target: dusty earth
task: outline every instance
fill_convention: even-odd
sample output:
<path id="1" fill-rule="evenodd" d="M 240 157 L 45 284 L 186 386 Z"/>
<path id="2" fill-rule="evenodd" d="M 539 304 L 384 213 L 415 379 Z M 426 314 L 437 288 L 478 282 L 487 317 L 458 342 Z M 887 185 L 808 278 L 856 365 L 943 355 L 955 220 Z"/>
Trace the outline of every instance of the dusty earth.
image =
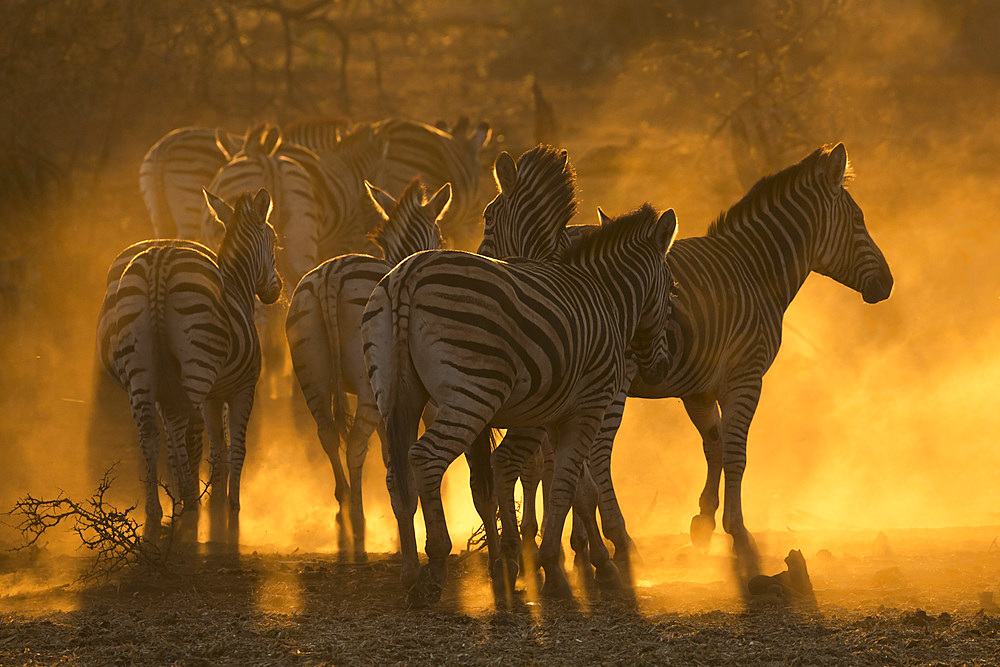
<path id="1" fill-rule="evenodd" d="M 825 536 L 806 534 L 761 534 L 758 539 L 765 554 L 790 541 L 803 545 L 828 544 L 827 550 L 805 548 L 818 605 L 784 605 L 771 598 L 742 602 L 730 577 L 721 536 L 708 554 L 692 550 L 681 535 L 638 542 L 644 560 L 635 570 L 635 596 L 610 600 L 579 586 L 575 603 L 539 601 L 532 580 L 518 583 L 524 593 L 510 610 L 496 610 L 478 553 L 455 557 L 444 599 L 431 610 L 407 609 L 402 601 L 396 557 L 376 554 L 365 564 L 345 563 L 332 554 L 264 553 L 245 548 L 238 554 L 213 553 L 207 545 L 177 555 L 171 575 L 131 573 L 106 583 L 84 585 L 74 580 L 84 556 L 56 556 L 44 551 L 7 553 L 0 564 L 0 663 L 167 664 L 250 664 L 491 663 L 874 664 L 995 663 L 1000 657 L 1000 612 L 991 593 L 1000 590 L 1000 549 L 993 539 L 1000 527 Z M 777 556 L 763 558 L 767 573 L 782 569 Z"/>

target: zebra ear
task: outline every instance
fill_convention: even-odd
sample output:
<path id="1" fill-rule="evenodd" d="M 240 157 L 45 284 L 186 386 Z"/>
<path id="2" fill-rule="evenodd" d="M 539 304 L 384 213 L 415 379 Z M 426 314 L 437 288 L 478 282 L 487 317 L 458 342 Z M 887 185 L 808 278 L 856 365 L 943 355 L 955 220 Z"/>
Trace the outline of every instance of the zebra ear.
<path id="1" fill-rule="evenodd" d="M 826 163 L 826 172 L 828 181 L 830 185 L 835 191 L 841 189 L 843 186 L 848 163 L 848 158 L 846 148 L 843 143 L 838 143 L 828 155 Z"/>
<path id="2" fill-rule="evenodd" d="M 217 146 L 224 156 L 227 162 L 231 160 L 240 150 L 242 146 L 242 138 L 235 137 L 223 129 L 218 128 L 215 135 Z"/>
<path id="3" fill-rule="evenodd" d="M 434 215 L 434 221 L 438 220 L 448 208 L 452 200 L 452 188 L 450 183 L 445 183 L 433 196 L 429 202 L 424 206 L 431 210 Z"/>
<path id="4" fill-rule="evenodd" d="M 281 142 L 280 130 L 276 127 L 272 127 L 263 134 L 261 141 L 262 152 L 266 155 L 272 155 L 277 149 Z"/>
<path id="5" fill-rule="evenodd" d="M 613 220 L 598 206 L 598 213 L 599 223 L 602 227 Z"/>
<path id="6" fill-rule="evenodd" d="M 228 205 L 225 201 L 203 188 L 203 193 L 207 204 L 217 219 L 225 225 L 227 225 L 233 220 L 235 213 L 233 208 Z"/>
<path id="7" fill-rule="evenodd" d="M 490 140 L 492 136 L 492 130 L 489 124 L 485 122 L 481 122 L 477 127 L 472 136 L 471 140 L 471 144 L 477 151 L 486 145 Z"/>
<path id="8" fill-rule="evenodd" d="M 254 195 L 253 205 L 255 214 L 261 221 L 266 222 L 272 210 L 272 200 L 270 195 L 266 189 L 262 188 Z"/>
<path id="9" fill-rule="evenodd" d="M 654 242 L 659 250 L 660 248 L 665 255 L 670 249 L 676 236 L 677 230 L 677 221 L 675 213 L 672 208 L 660 215 L 655 225 L 654 234 Z"/>
<path id="10" fill-rule="evenodd" d="M 365 179 L 364 185 L 369 196 L 374 206 L 378 212 L 384 219 L 388 220 L 390 212 L 395 208 L 396 200 L 386 192 L 374 186 Z"/>
<path id="11" fill-rule="evenodd" d="M 494 164 L 494 176 L 498 187 L 501 193 L 510 192 L 514 189 L 516 183 L 517 167 L 509 153 L 502 151 L 497 157 Z"/>

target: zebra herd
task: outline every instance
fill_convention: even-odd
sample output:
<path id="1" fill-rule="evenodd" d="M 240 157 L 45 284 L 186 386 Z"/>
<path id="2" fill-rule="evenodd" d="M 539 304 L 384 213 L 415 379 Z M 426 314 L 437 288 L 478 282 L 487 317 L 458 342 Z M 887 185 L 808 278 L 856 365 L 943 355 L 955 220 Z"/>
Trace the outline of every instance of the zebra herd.
<path id="1" fill-rule="evenodd" d="M 577 209 L 576 178 L 566 152 L 540 145 L 515 159 L 503 151 L 493 163 L 498 194 L 483 211 L 484 234 L 477 253 L 440 249 L 443 236 L 463 242 L 477 229 L 478 153 L 490 138 L 489 126 L 434 127 L 395 119 L 351 127 L 337 120 L 306 121 L 287 128 L 253 127 L 241 139 L 218 129 L 189 128 L 168 134 L 148 152 L 139 177 L 158 239 L 130 246 L 111 264 L 98 329 L 98 355 L 105 369 L 129 394 L 146 464 L 146 536 L 155 539 L 162 518 L 157 489 L 158 413 L 166 432 L 170 465 L 186 511 L 197 505 L 203 430 L 210 436 L 212 525 L 226 523 L 231 542 L 238 538 L 239 489 L 247 425 L 261 368 L 261 343 L 254 320 L 254 294 L 263 303 L 278 302 L 283 284 L 297 284 L 288 304 L 285 332 L 292 365 L 334 472 L 341 548 L 352 538 L 355 558 L 365 558 L 361 473 L 371 435 L 379 432 L 389 494 L 399 531 L 403 584 L 411 604 L 433 603 L 441 596 L 451 545 L 441 499 L 441 476 L 460 453 L 468 456 L 473 501 L 486 529 L 492 579 L 498 593 L 512 594 L 522 552 L 532 553 L 537 525 L 533 502 L 539 479 L 545 485 L 542 540 L 537 553 L 547 596 L 571 597 L 560 554 L 563 524 L 573 508 L 573 547 L 588 560 L 601 587 L 616 590 L 634 547 L 613 488 L 612 449 L 627 397 L 679 397 L 702 437 L 708 473 L 690 535 L 701 546 L 712 536 L 724 472 L 723 528 L 731 537 L 744 582 L 758 573 L 757 551 L 742 518 L 741 488 L 748 430 L 760 395 L 762 378 L 779 350 L 783 313 L 813 270 L 860 292 L 868 304 L 889 298 L 893 282 L 887 263 L 867 231 L 861 210 L 844 187 L 851 174 L 844 144 L 820 148 L 796 164 L 761 180 L 700 237 L 677 240 L 674 211 L 659 212 L 647 204 L 614 219 L 599 211 L 599 225 L 568 226 Z M 413 521 L 419 498 L 427 533 L 427 563 L 420 567 Z M 522 527 L 517 526 L 513 489 L 519 476 L 526 493 Z M 493 429 L 507 429 L 494 449 Z M 350 416 L 347 393 L 358 398 Z"/>

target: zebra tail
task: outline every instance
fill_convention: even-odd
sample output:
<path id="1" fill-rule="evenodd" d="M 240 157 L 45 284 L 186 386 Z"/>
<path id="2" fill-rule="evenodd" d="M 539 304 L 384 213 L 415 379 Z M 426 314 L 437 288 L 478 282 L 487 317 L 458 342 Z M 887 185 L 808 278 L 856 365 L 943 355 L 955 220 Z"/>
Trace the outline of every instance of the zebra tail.
<path id="1" fill-rule="evenodd" d="M 330 378 L 334 424 L 334 428 L 342 442 L 346 442 L 348 432 L 353 426 L 353 419 L 347 410 L 347 399 L 342 366 L 339 321 L 337 309 L 342 278 L 338 275 L 333 285 L 329 279 L 323 281 L 323 292 L 320 304 L 320 308 L 327 334 L 326 338 L 329 345 L 331 374 Z"/>
<path id="2" fill-rule="evenodd" d="M 491 460 L 491 455 L 496 446 L 496 430 L 487 426 L 470 445 L 467 461 L 470 467 L 470 472 L 475 478 L 485 481 L 485 486 L 490 497 L 494 497 L 494 484 Z"/>
<path id="3" fill-rule="evenodd" d="M 156 391 L 156 400 L 162 405 L 190 419 L 198 418 L 198 409 L 191 401 L 181 381 L 181 365 L 171 349 L 167 334 L 167 327 L 164 320 L 166 307 L 164 298 L 157 298 L 147 300 L 154 329 L 152 343 L 155 349 L 152 358 L 155 365 L 153 369 Z"/>

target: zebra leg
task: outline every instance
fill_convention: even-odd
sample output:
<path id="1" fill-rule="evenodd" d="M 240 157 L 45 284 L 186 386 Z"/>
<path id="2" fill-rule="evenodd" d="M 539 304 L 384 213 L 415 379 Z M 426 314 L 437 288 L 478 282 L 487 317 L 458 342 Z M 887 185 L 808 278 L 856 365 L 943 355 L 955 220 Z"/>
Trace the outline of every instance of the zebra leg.
<path id="1" fill-rule="evenodd" d="M 175 506 L 171 516 L 178 521 L 177 533 L 182 541 L 197 540 L 198 494 L 197 482 L 191 473 L 191 463 L 188 458 L 186 442 L 189 425 L 189 419 L 171 410 L 161 410 L 161 415 L 167 434 L 168 458 L 180 497 L 181 507 L 179 513 Z"/>
<path id="2" fill-rule="evenodd" d="M 589 461 L 591 473 L 598 490 L 598 498 L 603 534 L 615 545 L 614 557 L 615 563 L 629 571 L 631 558 L 637 551 L 634 542 L 626 530 L 625 520 L 616 496 L 612 479 L 611 466 L 613 443 L 623 417 L 626 394 L 624 389 L 609 407 L 591 450 Z"/>
<path id="3" fill-rule="evenodd" d="M 386 484 L 398 529 L 401 560 L 401 581 L 405 590 L 411 591 L 418 581 L 419 561 L 413 519 L 416 511 L 418 498 L 416 484 L 408 458 L 408 452 L 416 439 L 421 413 L 427 400 L 426 393 L 416 397 L 412 391 L 395 404 L 389 413 L 384 415 L 384 422 L 378 428 L 382 444 L 383 459 L 386 465 Z"/>
<path id="4" fill-rule="evenodd" d="M 149 420 L 143 419 L 139 426 L 140 438 L 140 448 L 145 460 L 146 468 L 145 482 L 146 488 L 145 513 L 145 520 L 143 528 L 143 540 L 155 542 L 161 533 L 162 507 L 159 498 L 158 464 L 160 447 L 160 434 L 156 422 L 156 417 L 154 413 Z"/>
<path id="5" fill-rule="evenodd" d="M 568 512 L 575 498 L 577 485 L 598 425 L 603 414 L 603 410 L 588 421 L 588 415 L 581 415 L 575 420 L 564 422 L 559 430 L 550 429 L 548 433 L 554 452 L 554 465 L 550 492 L 545 502 L 543 537 L 539 551 L 539 559 L 545 574 L 545 581 L 541 592 L 546 597 L 572 598 L 572 592 L 562 566 L 560 549 L 563 529 Z"/>
<path id="6" fill-rule="evenodd" d="M 688 415 L 702 437 L 704 453 L 707 465 L 707 479 L 699 500 L 700 513 L 692 518 L 690 529 L 691 541 L 698 548 L 708 548 L 716 525 L 715 514 L 719 506 L 719 489 L 723 465 L 723 454 L 721 424 L 721 418 L 718 404 L 714 396 L 709 394 L 700 394 L 683 398 L 683 402 Z"/>
<path id="7" fill-rule="evenodd" d="M 470 487 L 474 505 L 483 523 L 487 547 L 488 563 L 492 563 L 500 557 L 499 535 L 497 529 L 498 502 L 494 487 L 491 460 L 492 433 L 490 428 L 486 427 L 469 446 L 465 453 L 470 471 Z"/>
<path id="8" fill-rule="evenodd" d="M 228 485 L 229 470 L 225 412 L 225 403 L 221 400 L 212 398 L 206 401 L 203 406 L 203 416 L 209 437 L 211 466 L 209 505 L 210 527 L 210 542 L 224 542 L 226 538 Z"/>
<path id="9" fill-rule="evenodd" d="M 537 544 L 536 540 L 539 530 L 537 514 L 537 496 L 538 488 L 544 474 L 545 462 L 540 445 L 527 459 L 522 468 L 520 478 L 523 494 L 521 523 L 520 528 L 521 537 L 523 568 L 537 570 Z"/>
<path id="10" fill-rule="evenodd" d="M 363 505 L 362 484 L 363 465 L 366 459 L 370 439 L 381 419 L 374 403 L 360 404 L 360 398 L 352 427 L 347 437 L 347 461 L 350 477 L 349 490 L 350 488 L 349 510 L 354 557 L 357 562 L 366 561 L 365 538 L 365 521 Z"/>
<path id="11" fill-rule="evenodd" d="M 618 569 L 611 560 L 609 552 L 604 542 L 596 517 L 598 501 L 598 490 L 587 466 L 585 465 L 579 481 L 573 507 L 574 523 L 579 515 L 585 534 L 584 538 L 589 541 L 589 560 L 586 565 L 593 565 L 595 582 L 603 589 L 610 591 L 620 591 L 623 587 Z"/>
<path id="12" fill-rule="evenodd" d="M 725 485 L 723 516 L 723 528 L 733 539 L 733 547 L 739 574 L 743 585 L 759 573 L 759 558 L 754 540 L 744 526 L 741 501 L 741 485 L 746 463 L 746 449 L 747 433 L 760 397 L 761 379 L 757 377 L 730 390 L 720 402 L 723 438 L 723 448 L 722 457 Z"/>
<path id="13" fill-rule="evenodd" d="M 346 547 L 346 530 L 344 513 L 345 507 L 349 501 L 350 487 L 340 456 L 341 437 L 327 405 L 325 415 L 312 413 L 317 422 L 317 432 L 322 446 L 330 462 L 335 478 L 334 496 L 338 504 L 338 509 L 335 519 L 337 527 L 339 549 L 343 551 Z"/>
<path id="14" fill-rule="evenodd" d="M 492 459 L 494 484 L 498 500 L 502 532 L 499 558 L 491 561 L 491 575 L 497 592 L 513 593 L 519 569 L 518 558 L 521 547 L 521 539 L 517 523 L 514 495 L 514 488 L 524 460 L 537 451 L 538 446 L 535 433 L 536 429 L 510 429 L 493 453 Z"/>
<path id="15" fill-rule="evenodd" d="M 254 393 L 255 389 L 253 385 L 234 393 L 229 402 L 230 468 L 228 491 L 229 514 L 228 521 L 228 539 L 231 545 L 238 545 L 239 533 L 240 487 L 241 475 L 246 453 L 246 437 L 248 424 L 254 402 Z"/>
<path id="16" fill-rule="evenodd" d="M 572 512 L 570 539 L 570 545 L 574 553 L 574 568 L 580 577 L 581 583 L 588 585 L 594 582 L 594 573 L 589 552 L 588 531 L 582 512 L 583 505 L 577 506 L 577 500 L 575 497 Z M 577 493 L 581 492 L 581 485 L 578 480 Z M 590 509 L 596 513 L 596 501 Z"/>
<path id="17" fill-rule="evenodd" d="M 440 599 L 447 572 L 447 558 L 451 551 L 452 544 L 446 525 L 440 491 L 441 480 L 446 469 L 459 455 L 468 451 L 474 439 L 480 436 L 487 427 L 487 420 L 471 418 L 468 414 L 439 405 L 439 410 L 433 423 L 409 449 L 409 459 L 414 475 L 424 518 L 427 535 L 425 549 L 429 562 L 421 568 L 417 585 L 411 590 L 410 601 L 415 604 L 433 603 Z"/>

